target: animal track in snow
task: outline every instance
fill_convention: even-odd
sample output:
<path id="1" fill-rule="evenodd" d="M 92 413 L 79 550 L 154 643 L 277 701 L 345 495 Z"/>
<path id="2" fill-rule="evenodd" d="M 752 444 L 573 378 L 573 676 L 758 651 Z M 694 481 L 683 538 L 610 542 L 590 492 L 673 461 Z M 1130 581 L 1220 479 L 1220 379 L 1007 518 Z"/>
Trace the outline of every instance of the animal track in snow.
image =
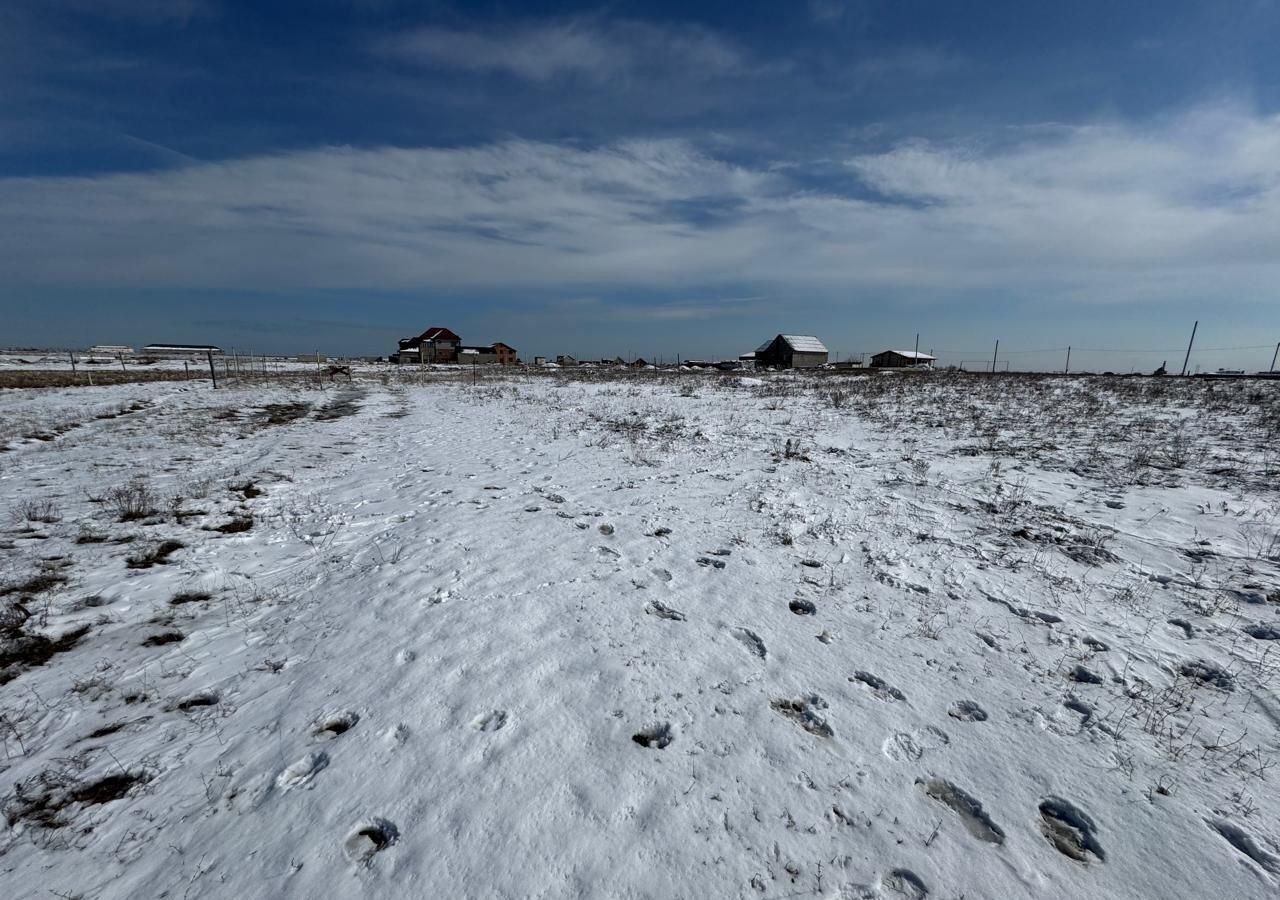
<path id="1" fill-rule="evenodd" d="M 1049 797 L 1039 804 L 1039 811 L 1042 821 L 1041 829 L 1047 839 L 1061 853 L 1079 862 L 1088 863 L 1091 858 L 1105 862 L 1105 854 L 1096 836 L 1096 827 L 1092 819 L 1084 812 L 1066 800 L 1056 797 Z"/>
<path id="2" fill-rule="evenodd" d="M 1255 639 L 1262 640 L 1280 640 L 1280 627 L 1268 624 L 1258 623 L 1244 628 L 1244 632 Z"/>
<path id="3" fill-rule="evenodd" d="M 401 665 L 406 665 L 415 661 L 417 657 L 416 652 L 410 649 L 403 649 L 397 652 L 395 659 L 396 664 Z"/>
<path id="4" fill-rule="evenodd" d="M 816 614 L 816 606 L 810 601 L 801 598 L 797 598 L 789 602 L 789 607 L 790 611 L 797 615 L 806 615 L 810 616 Z"/>
<path id="5" fill-rule="evenodd" d="M 643 747 L 653 749 L 664 749 L 675 740 L 675 729 L 667 722 L 654 722 L 647 724 L 632 736 L 632 741 Z"/>
<path id="6" fill-rule="evenodd" d="M 731 634 L 751 653 L 761 659 L 767 658 L 767 648 L 759 635 L 749 629 L 742 627 L 736 627 L 731 630 Z"/>
<path id="7" fill-rule="evenodd" d="M 658 601 L 651 601 L 645 605 L 645 612 L 650 615 L 660 618 L 675 621 L 685 621 L 687 617 L 683 613 Z"/>
<path id="8" fill-rule="evenodd" d="M 918 781 L 923 787 L 929 797 L 942 803 L 954 811 L 960 818 L 966 829 L 975 837 L 985 842 L 999 845 L 1003 843 L 1005 835 L 1002 829 L 992 821 L 985 812 L 981 803 L 963 790 L 946 780 L 933 778 L 926 781 Z"/>
<path id="9" fill-rule="evenodd" d="M 770 701 L 770 707 L 795 723 L 808 732 L 820 737 L 829 738 L 834 736 L 834 732 L 818 710 L 825 709 L 829 706 L 822 698 L 815 694 L 796 699 L 778 698 Z"/>
<path id="10" fill-rule="evenodd" d="M 961 700 L 952 704 L 948 711 L 949 716 L 961 721 L 983 722 L 987 720 L 988 716 L 984 709 L 975 701 L 967 700 Z"/>
<path id="11" fill-rule="evenodd" d="M 911 871 L 906 869 L 896 869 L 880 880 L 880 886 L 883 891 L 894 897 L 903 898 L 903 900 L 924 900 L 929 894 L 928 890 L 923 881 Z"/>
<path id="12" fill-rule="evenodd" d="M 1096 653 L 1107 652 L 1110 648 L 1106 643 L 1092 636 L 1086 636 L 1081 640 L 1085 646 Z"/>
<path id="13" fill-rule="evenodd" d="M 473 729 L 489 732 L 502 729 L 507 722 L 508 714 L 503 710 L 490 710 L 479 715 L 472 719 L 470 724 Z"/>
<path id="14" fill-rule="evenodd" d="M 285 768 L 278 776 L 276 782 L 278 787 L 283 791 L 304 786 L 311 782 L 315 775 L 329 764 L 329 756 L 322 752 L 310 752 Z"/>
<path id="15" fill-rule="evenodd" d="M 1178 628 L 1182 630 L 1184 638 L 1191 639 L 1194 634 L 1194 629 L 1190 622 L 1181 618 L 1171 618 L 1167 620 L 1168 624 Z"/>
<path id="16" fill-rule="evenodd" d="M 353 711 L 344 710 L 321 716 L 312 726 L 311 733 L 318 737 L 335 738 L 345 733 L 357 724 L 359 720 L 359 715 Z"/>
<path id="17" fill-rule="evenodd" d="M 726 565 L 725 561 L 721 559 L 712 559 L 708 557 L 699 557 L 696 561 L 698 565 L 705 567 L 712 567 L 718 569 L 724 569 Z"/>
<path id="18" fill-rule="evenodd" d="M 858 671 L 847 680 L 851 682 L 859 682 L 870 688 L 877 699 L 888 701 L 905 701 L 905 696 L 901 691 L 887 683 L 879 677 L 864 671 Z"/>
<path id="19" fill-rule="evenodd" d="M 1280 875 L 1280 863 L 1275 856 L 1265 851 L 1251 835 L 1232 823 L 1225 820 L 1211 820 L 1205 819 L 1206 823 L 1237 850 L 1272 875 Z"/>
<path id="20" fill-rule="evenodd" d="M 343 843 L 344 852 L 351 862 L 362 865 L 370 864 L 375 855 L 396 842 L 399 836 L 397 828 L 388 820 L 376 817 L 360 823 L 348 834 Z"/>

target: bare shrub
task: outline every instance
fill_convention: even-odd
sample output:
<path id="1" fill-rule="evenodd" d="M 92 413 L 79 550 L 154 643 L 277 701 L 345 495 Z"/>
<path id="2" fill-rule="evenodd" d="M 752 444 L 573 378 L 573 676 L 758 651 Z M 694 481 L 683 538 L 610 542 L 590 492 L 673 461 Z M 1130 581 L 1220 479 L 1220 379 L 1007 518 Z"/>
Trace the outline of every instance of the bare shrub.
<path id="1" fill-rule="evenodd" d="M 55 501 L 47 499 L 32 499 L 21 501 L 14 510 L 14 516 L 16 520 L 26 522 L 55 523 L 62 520 L 61 512 Z"/>
<path id="2" fill-rule="evenodd" d="M 114 510 L 120 521 L 133 521 L 146 518 L 156 513 L 157 496 L 144 478 L 134 478 L 127 485 L 110 489 L 103 498 Z"/>

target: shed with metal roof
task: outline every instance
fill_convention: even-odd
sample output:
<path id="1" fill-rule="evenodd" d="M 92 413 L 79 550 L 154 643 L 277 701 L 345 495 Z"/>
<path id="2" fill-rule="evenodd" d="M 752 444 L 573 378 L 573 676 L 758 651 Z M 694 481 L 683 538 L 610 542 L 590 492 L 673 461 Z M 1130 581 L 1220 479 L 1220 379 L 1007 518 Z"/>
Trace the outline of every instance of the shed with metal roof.
<path id="1" fill-rule="evenodd" d="M 828 349 L 817 337 L 809 335 L 792 335 L 780 334 L 761 346 L 755 353 L 756 367 L 813 368 L 826 364 L 829 357 Z"/>

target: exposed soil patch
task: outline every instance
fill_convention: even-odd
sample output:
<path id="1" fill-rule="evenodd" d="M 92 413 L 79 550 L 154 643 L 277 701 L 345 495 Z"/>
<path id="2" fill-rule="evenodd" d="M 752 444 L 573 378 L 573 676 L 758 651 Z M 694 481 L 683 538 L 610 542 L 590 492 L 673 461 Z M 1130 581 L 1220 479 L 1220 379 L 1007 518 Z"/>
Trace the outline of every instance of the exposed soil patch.
<path id="1" fill-rule="evenodd" d="M 166 540 L 148 549 L 126 558 L 126 566 L 131 569 L 143 569 L 158 565 L 167 564 L 169 555 L 185 547 L 184 543 L 174 540 Z"/>
<path id="2" fill-rule="evenodd" d="M 19 627 L 0 633 L 0 685 L 10 682 L 26 670 L 44 665 L 55 655 L 72 649 L 91 629 L 86 624 L 55 639 L 43 635 L 26 633 Z"/>
<path id="3" fill-rule="evenodd" d="M 75 780 L 65 773 L 46 771 L 17 785 L 11 795 L 4 800 L 5 819 L 11 827 L 20 823 L 43 829 L 57 829 L 66 826 L 69 821 L 68 810 L 75 806 L 102 805 L 125 797 L 133 786 L 145 780 L 141 774 L 124 772 L 111 774 L 95 779 L 84 781 Z"/>

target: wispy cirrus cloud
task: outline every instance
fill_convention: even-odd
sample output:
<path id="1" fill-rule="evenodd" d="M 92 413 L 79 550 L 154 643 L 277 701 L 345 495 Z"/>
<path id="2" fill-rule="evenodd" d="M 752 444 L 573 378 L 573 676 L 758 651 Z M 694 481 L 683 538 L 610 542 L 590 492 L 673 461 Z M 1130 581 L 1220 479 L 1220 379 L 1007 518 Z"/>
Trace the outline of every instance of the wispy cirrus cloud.
<path id="1" fill-rule="evenodd" d="M 675 70 L 687 75 L 706 76 L 730 74 L 743 69 L 746 64 L 743 52 L 723 37 L 694 25 L 662 26 L 643 22 L 589 18 L 462 30 L 428 27 L 375 42 L 373 52 L 408 64 L 474 72 L 500 72 L 540 83 L 562 76 L 579 76 L 603 81 L 642 71 Z"/>

